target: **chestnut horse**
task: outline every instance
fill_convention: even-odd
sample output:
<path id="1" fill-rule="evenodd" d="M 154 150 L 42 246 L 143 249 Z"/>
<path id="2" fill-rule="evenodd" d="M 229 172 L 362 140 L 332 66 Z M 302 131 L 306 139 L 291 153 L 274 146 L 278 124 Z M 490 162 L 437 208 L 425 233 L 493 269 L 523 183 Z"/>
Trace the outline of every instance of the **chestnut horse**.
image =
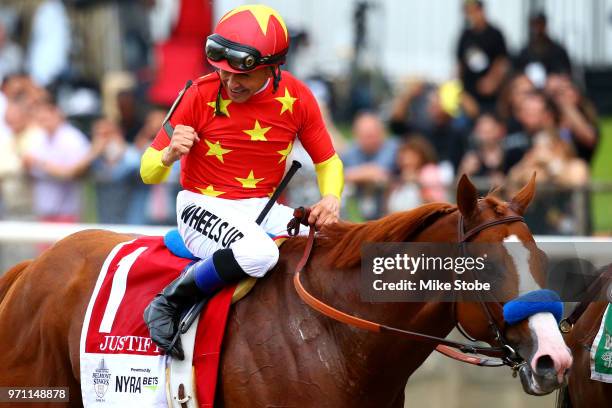
<path id="1" fill-rule="evenodd" d="M 575 316 L 576 320 L 572 327 L 568 325 L 568 332 L 565 336 L 566 343 L 572 351 L 574 359 L 568 384 L 561 392 L 558 399 L 558 408 L 597 408 L 610 407 L 612 399 L 612 383 L 607 383 L 591 380 L 591 365 L 590 350 L 601 324 L 608 302 L 602 301 L 587 302 L 593 299 L 603 299 L 605 295 L 609 294 L 612 287 L 612 263 L 599 271 L 601 276 L 593 282 L 587 291 L 587 297 L 594 296 L 590 299 L 585 299 L 586 304 L 577 306 L 579 315 Z M 573 312 L 569 319 L 575 317 Z M 587 307 L 581 310 L 580 306 Z M 596 290 L 591 294 L 591 290 Z"/>
<path id="2" fill-rule="evenodd" d="M 234 306 L 230 314 L 221 363 L 217 397 L 219 406 L 233 407 L 296 406 L 331 407 L 404 407 L 404 387 L 410 376 L 435 349 L 436 343 L 414 341 L 389 334 L 377 334 L 355 329 L 315 312 L 299 299 L 292 284 L 292 276 L 304 249 L 306 238 L 294 238 L 284 244 L 278 264 L 253 290 L 251 294 Z M 525 244 L 534 242 L 527 226 L 515 218 L 524 212 L 534 195 L 534 179 L 507 204 L 493 197 L 479 198 L 476 190 L 465 176 L 458 185 L 457 206 L 435 203 L 363 224 L 340 223 L 326 228 L 319 234 L 309 263 L 303 272 L 302 281 L 311 293 L 337 308 L 370 320 L 434 336 L 445 337 L 459 322 L 471 337 L 498 345 L 482 305 L 475 303 L 428 302 L 424 303 L 367 303 L 360 300 L 360 247 L 363 242 L 459 242 L 458 223 L 462 216 L 468 231 L 495 220 L 500 221 L 470 235 L 470 242 L 502 243 L 508 236 Z M 0 281 L 0 386 L 69 386 L 71 395 L 69 406 L 81 406 L 79 379 L 79 339 L 85 311 L 103 261 L 116 245 L 134 237 L 103 231 L 85 231 L 67 237 L 42 254 L 38 259 L 15 266 Z M 527 374 L 523 379 L 528 393 L 541 394 L 552 392 L 562 383 L 572 359 L 550 313 L 542 313 L 511 326 L 504 323 L 500 308 L 491 308 L 492 318 L 509 344 L 524 358 Z M 543 272 L 506 253 L 508 269 L 504 274 L 504 284 L 516 295 L 519 289 L 519 264 L 543 284 Z M 500 220 L 514 215 L 514 222 Z"/>

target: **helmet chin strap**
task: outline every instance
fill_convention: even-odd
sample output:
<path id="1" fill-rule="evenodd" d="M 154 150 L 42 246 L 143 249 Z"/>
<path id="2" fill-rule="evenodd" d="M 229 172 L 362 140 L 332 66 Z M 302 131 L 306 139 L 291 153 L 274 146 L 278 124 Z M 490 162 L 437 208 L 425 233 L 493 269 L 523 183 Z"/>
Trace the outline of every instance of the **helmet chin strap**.
<path id="1" fill-rule="evenodd" d="M 219 86 L 215 102 L 215 108 L 214 115 L 216 116 L 221 115 L 223 114 L 221 110 L 221 104 L 222 94 L 221 94 L 223 86 L 219 72 L 219 70 L 216 70 L 216 73 L 219 78 Z"/>
<path id="2" fill-rule="evenodd" d="M 273 94 L 274 92 L 275 94 L 278 89 L 281 78 L 281 70 L 280 65 L 278 65 L 271 67 L 271 68 L 273 79 Z"/>
<path id="3" fill-rule="evenodd" d="M 254 95 L 256 95 L 264 91 L 268 86 L 270 82 L 270 78 L 267 78 L 265 82 L 262 86 Z"/>

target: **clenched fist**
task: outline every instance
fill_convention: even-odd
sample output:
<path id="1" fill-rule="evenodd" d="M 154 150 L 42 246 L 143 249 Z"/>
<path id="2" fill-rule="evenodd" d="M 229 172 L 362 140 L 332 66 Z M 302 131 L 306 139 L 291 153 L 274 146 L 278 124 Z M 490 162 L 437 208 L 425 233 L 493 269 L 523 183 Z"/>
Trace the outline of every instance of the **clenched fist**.
<path id="1" fill-rule="evenodd" d="M 174 130 L 169 146 L 166 148 L 162 158 L 162 163 L 168 167 L 185 155 L 188 154 L 195 142 L 199 142 L 200 139 L 195 131 L 192 127 L 183 125 L 177 125 Z"/>

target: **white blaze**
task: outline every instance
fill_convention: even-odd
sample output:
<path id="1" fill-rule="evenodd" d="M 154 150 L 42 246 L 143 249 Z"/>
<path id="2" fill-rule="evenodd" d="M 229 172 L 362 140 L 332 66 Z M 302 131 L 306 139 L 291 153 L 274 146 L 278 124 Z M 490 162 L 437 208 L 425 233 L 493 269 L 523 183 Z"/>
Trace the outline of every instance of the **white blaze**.
<path id="1" fill-rule="evenodd" d="M 530 269 L 529 261 L 530 251 L 519 239 L 516 235 L 512 235 L 504 239 L 504 245 L 512 260 L 519 277 L 519 294 L 523 294 L 533 290 L 541 289 L 541 288 L 534 279 Z"/>
<path id="2" fill-rule="evenodd" d="M 548 354 L 553 361 L 558 376 L 558 380 L 561 384 L 565 373 L 570 367 L 572 363 L 572 358 L 560 332 L 556 321 L 552 313 L 546 312 L 541 312 L 533 315 L 528 318 L 529 327 L 537 343 L 535 352 L 530 363 L 531 369 L 535 372 L 538 358 Z M 523 294 L 533 290 L 541 289 L 531 273 L 529 262 L 530 251 L 515 234 L 504 239 L 504 244 L 511 258 L 519 277 L 519 293 Z"/>
<path id="3" fill-rule="evenodd" d="M 529 327 L 537 341 L 537 347 L 530 364 L 533 371 L 536 372 L 536 364 L 540 356 L 547 355 L 553 360 L 559 383 L 563 382 L 563 377 L 566 371 L 571 367 L 572 361 L 571 355 L 567 347 L 557 326 L 557 322 L 552 314 L 548 312 L 541 312 L 528 317 Z"/>

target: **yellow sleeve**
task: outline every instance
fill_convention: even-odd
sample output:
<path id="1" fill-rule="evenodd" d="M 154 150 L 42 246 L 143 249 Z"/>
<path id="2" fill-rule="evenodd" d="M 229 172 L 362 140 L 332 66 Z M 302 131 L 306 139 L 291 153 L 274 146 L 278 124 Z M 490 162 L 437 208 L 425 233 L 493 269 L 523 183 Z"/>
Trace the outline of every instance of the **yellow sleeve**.
<path id="1" fill-rule="evenodd" d="M 162 162 L 162 158 L 164 150 L 159 151 L 149 146 L 145 151 L 141 159 L 140 174 L 142 179 L 145 184 L 157 184 L 165 181 L 168 177 L 172 167 L 165 166 Z"/>
<path id="2" fill-rule="evenodd" d="M 319 189 L 322 196 L 331 194 L 340 199 L 344 184 L 343 164 L 338 155 L 334 154 L 332 157 L 320 163 L 315 164 L 315 168 Z"/>

